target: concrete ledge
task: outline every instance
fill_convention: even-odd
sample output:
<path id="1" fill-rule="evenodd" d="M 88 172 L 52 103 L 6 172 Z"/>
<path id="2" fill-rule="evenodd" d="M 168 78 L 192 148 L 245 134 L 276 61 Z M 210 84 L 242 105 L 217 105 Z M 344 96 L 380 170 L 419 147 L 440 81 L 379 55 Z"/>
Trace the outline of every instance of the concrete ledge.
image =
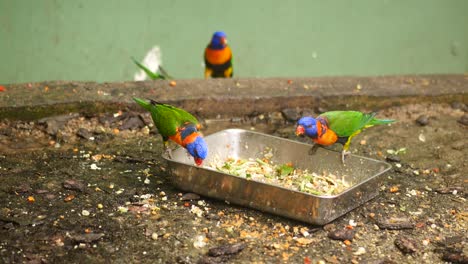
<path id="1" fill-rule="evenodd" d="M 323 107 L 329 109 L 379 109 L 397 105 L 425 102 L 451 103 L 455 101 L 468 103 L 468 75 L 420 75 L 414 76 L 351 77 L 292 78 L 243 79 L 177 80 L 177 86 L 171 87 L 168 81 L 155 81 L 112 83 L 78 82 L 55 81 L 38 83 L 5 85 L 6 91 L 0 93 L 0 118 L 31 120 L 53 115 L 75 112 L 92 115 L 97 113 L 127 108 L 141 110 L 132 100 L 133 96 L 145 98 L 151 98 L 176 105 L 206 118 L 220 116 L 241 116 L 255 112 L 259 113 L 277 111 L 287 108 L 304 107 L 308 108 Z"/>

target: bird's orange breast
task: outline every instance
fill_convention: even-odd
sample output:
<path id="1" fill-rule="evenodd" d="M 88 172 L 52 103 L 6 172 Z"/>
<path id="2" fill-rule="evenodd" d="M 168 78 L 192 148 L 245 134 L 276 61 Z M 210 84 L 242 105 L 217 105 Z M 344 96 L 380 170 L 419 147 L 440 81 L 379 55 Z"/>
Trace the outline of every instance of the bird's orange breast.
<path id="1" fill-rule="evenodd" d="M 182 141 L 180 132 L 177 132 L 175 135 L 171 136 L 169 136 L 169 140 L 170 139 L 176 143 L 182 146 L 183 146 L 183 142 Z"/>
<path id="2" fill-rule="evenodd" d="M 328 146 L 333 144 L 337 142 L 338 138 L 338 137 L 335 132 L 329 129 L 327 129 L 326 132 L 321 135 L 315 139 L 313 139 L 314 142 L 321 145 Z"/>
<path id="3" fill-rule="evenodd" d="M 214 64 L 223 64 L 230 60 L 232 56 L 232 54 L 231 49 L 227 45 L 224 49 L 218 50 L 210 49 L 208 46 L 205 50 L 205 58 L 209 63 Z"/>
<path id="4" fill-rule="evenodd" d="M 194 132 L 189 135 L 183 139 L 182 139 L 180 131 L 174 135 L 169 137 L 169 139 L 173 140 L 176 143 L 183 147 L 186 147 L 187 144 L 194 142 L 197 137 L 200 136 L 200 133 L 196 132 Z"/>

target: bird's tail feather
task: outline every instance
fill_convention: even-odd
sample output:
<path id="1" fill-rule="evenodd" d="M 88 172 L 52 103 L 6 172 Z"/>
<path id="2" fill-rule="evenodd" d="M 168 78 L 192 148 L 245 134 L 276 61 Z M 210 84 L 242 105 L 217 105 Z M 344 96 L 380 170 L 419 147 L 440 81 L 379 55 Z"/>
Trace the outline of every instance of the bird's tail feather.
<path id="1" fill-rule="evenodd" d="M 376 119 L 374 118 L 370 123 L 373 125 L 387 124 L 395 122 L 397 120 L 389 119 Z"/>

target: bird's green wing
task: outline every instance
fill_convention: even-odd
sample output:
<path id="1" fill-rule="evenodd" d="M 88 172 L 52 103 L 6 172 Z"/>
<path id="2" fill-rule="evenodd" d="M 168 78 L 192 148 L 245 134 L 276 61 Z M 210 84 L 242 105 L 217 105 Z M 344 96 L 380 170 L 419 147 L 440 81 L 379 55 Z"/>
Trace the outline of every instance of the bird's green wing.
<path id="1" fill-rule="evenodd" d="M 350 136 L 359 130 L 363 128 L 372 120 L 376 113 L 365 114 L 357 111 L 330 111 L 321 114 L 320 116 L 326 118 L 329 124 L 329 128 L 335 132 L 339 137 L 346 137 Z"/>
<path id="2" fill-rule="evenodd" d="M 133 98 L 138 104 L 150 112 L 153 120 L 159 132 L 162 136 L 166 138 L 176 134 L 178 129 L 188 123 L 191 123 L 197 125 L 200 123 L 198 121 L 194 116 L 182 109 L 166 104 L 160 103 L 149 99 L 149 101 L 137 98 Z"/>
<path id="3" fill-rule="evenodd" d="M 155 103 L 153 109 L 155 109 L 151 111 L 152 117 L 158 130 L 162 135 L 166 137 L 174 135 L 177 133 L 178 129 L 190 123 L 196 125 L 200 124 L 194 116 L 182 109 L 170 105 Z"/>
<path id="4" fill-rule="evenodd" d="M 158 131 L 163 137 L 167 138 L 176 134 L 178 129 L 181 125 L 181 118 L 179 113 L 164 105 L 153 105 L 151 111 L 151 115 L 156 127 Z"/>
<path id="5" fill-rule="evenodd" d="M 176 114 L 174 114 L 180 122 L 180 124 L 184 124 L 189 123 L 197 124 L 199 123 L 198 121 L 193 115 L 182 109 L 171 105 L 160 103 L 158 103 L 154 101 L 151 102 L 156 105 L 160 108 L 166 110 L 170 112 L 174 112 Z"/>

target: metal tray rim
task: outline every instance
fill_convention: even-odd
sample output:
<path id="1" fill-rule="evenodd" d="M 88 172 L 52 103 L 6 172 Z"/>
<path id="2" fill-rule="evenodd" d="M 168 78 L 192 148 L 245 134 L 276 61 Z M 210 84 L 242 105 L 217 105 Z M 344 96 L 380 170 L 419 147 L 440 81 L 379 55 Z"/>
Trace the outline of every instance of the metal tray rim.
<path id="1" fill-rule="evenodd" d="M 168 157 L 167 153 L 163 153 L 162 157 L 167 161 L 196 168 L 197 169 L 215 172 L 226 176 L 233 177 L 243 180 L 248 181 L 253 181 L 259 184 L 270 186 L 275 188 L 279 188 L 288 191 L 298 193 L 304 195 L 315 197 L 323 199 L 332 199 L 337 198 L 346 194 L 361 186 L 367 182 L 372 180 L 376 178 L 385 173 L 392 168 L 391 164 L 386 162 L 362 156 L 351 154 L 350 155 L 358 158 L 380 163 L 387 167 L 371 177 L 367 178 L 366 179 L 339 193 L 334 195 L 317 195 L 286 188 L 281 186 L 263 182 L 253 180 L 249 180 L 245 178 L 230 174 L 225 173 L 217 170 L 198 166 L 191 164 L 177 161 L 172 159 Z M 279 137 L 267 134 L 249 130 L 236 128 L 230 128 L 228 129 L 220 130 L 205 137 L 219 134 L 225 132 L 230 131 L 234 131 L 252 133 L 257 134 L 263 136 L 270 137 L 282 140 L 288 141 L 294 144 L 300 144 L 309 146 L 313 145 L 289 139 Z M 328 150 L 326 151 L 339 152 L 334 150 Z M 179 146 L 175 149 L 183 148 Z"/>

